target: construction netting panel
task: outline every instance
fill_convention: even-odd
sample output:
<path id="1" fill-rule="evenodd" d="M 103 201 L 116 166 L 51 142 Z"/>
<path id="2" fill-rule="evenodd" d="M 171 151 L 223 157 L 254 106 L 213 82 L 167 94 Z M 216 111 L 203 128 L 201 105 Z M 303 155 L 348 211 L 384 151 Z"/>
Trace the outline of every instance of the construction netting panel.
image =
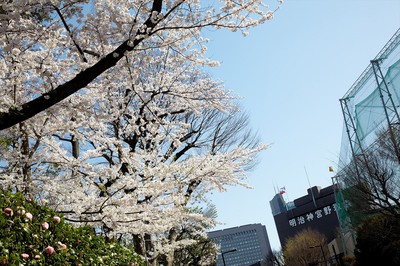
<path id="1" fill-rule="evenodd" d="M 361 153 L 361 145 L 364 150 L 369 147 L 376 141 L 378 131 L 387 128 L 387 124 L 385 112 L 372 66 L 370 64 L 341 100 L 345 99 L 347 110 L 347 121 L 345 116 L 344 121 L 341 146 L 338 165 L 339 171 L 348 165 L 351 161 L 353 157 L 352 150 L 357 154 Z M 394 102 L 395 107 L 399 111 L 400 99 L 400 28 L 388 43 L 377 56 L 375 59 L 379 59 L 379 65 Z M 346 125 L 351 119 L 354 123 L 351 129 L 346 128 Z M 383 94 L 384 100 L 387 101 L 387 94 Z M 389 111 L 388 117 L 393 116 Z"/>
<path id="2" fill-rule="evenodd" d="M 375 76 L 374 70 L 370 62 L 368 66 L 341 100 L 344 121 L 340 154 L 338 165 L 338 172 L 335 177 L 335 182 L 338 186 L 337 199 L 338 216 L 340 223 L 342 233 L 344 232 L 354 224 L 363 219 L 364 215 L 360 206 L 352 206 L 350 195 L 357 193 L 353 191 L 354 185 L 351 181 L 351 170 L 356 168 L 354 157 L 362 156 L 362 151 L 366 151 L 374 147 L 378 137 L 382 132 L 388 128 L 388 119 L 391 124 L 397 122 L 394 110 L 400 111 L 400 28 L 392 38 L 378 54 L 374 60 L 378 60 L 380 69 L 383 76 Z M 392 100 L 390 100 L 386 91 L 389 91 Z M 380 82 L 379 87 L 376 81 Z M 383 88 L 385 91 L 381 94 Z M 366 61 L 370 59 L 366 57 Z M 386 85 L 382 82 L 385 81 Z"/>
<path id="3" fill-rule="evenodd" d="M 376 133 L 376 130 L 387 127 L 387 121 L 383 102 L 393 106 L 391 101 L 388 98 L 388 94 L 384 93 L 381 94 L 380 90 L 377 85 L 372 93 L 362 101 L 355 105 L 355 114 L 357 135 L 362 142 L 367 142 L 366 145 L 370 144 L 367 138 L 371 133 Z M 399 94 L 400 96 L 400 60 L 391 66 L 390 66 L 384 79 L 387 85 L 387 88 L 391 95 L 394 104 L 394 108 L 398 108 L 400 101 Z M 393 110 L 386 108 L 389 118 L 393 117 Z M 386 86 L 383 81 L 380 84 L 380 88 L 384 89 Z M 376 136 L 372 136 L 372 140 L 376 138 Z"/>

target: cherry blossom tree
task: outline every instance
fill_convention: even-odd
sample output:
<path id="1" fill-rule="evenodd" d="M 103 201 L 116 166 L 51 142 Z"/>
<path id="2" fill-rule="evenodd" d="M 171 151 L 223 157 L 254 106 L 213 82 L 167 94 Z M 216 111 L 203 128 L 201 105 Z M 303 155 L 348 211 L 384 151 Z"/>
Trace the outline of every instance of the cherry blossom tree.
<path id="1" fill-rule="evenodd" d="M 181 229 L 195 223 L 199 225 L 193 234 L 204 235 L 204 229 L 215 224 L 215 219 L 210 219 L 189 209 L 205 201 L 207 193 L 214 190 L 224 191 L 230 185 L 245 185 L 246 172 L 253 164 L 255 155 L 266 147 L 259 144 L 255 135 L 248 130 L 248 118 L 238 109 L 229 93 L 217 82 L 203 74 L 193 61 L 188 61 L 171 49 L 160 49 L 150 57 L 144 55 L 136 61 L 128 61 L 123 67 L 113 70 L 114 76 L 121 79 L 103 79 L 101 87 L 97 86 L 71 97 L 58 108 L 50 108 L 43 115 L 39 115 L 8 131 L 13 141 L 3 154 L 5 165 L 2 175 L 2 185 L 22 191 L 63 213 L 70 222 L 91 224 L 108 237 L 125 237 L 129 235 L 136 245 L 137 251 L 148 259 L 149 263 L 156 263 L 158 256 L 164 256 L 169 265 L 173 263 L 174 250 L 193 243 L 191 239 L 179 238 Z M 132 69 L 141 65 L 143 58 L 147 58 L 146 68 L 137 76 L 133 76 Z M 79 142 L 79 154 L 74 151 L 72 139 Z"/>
<path id="2" fill-rule="evenodd" d="M 3 2 L 0 11 L 1 70 L 2 102 L 0 108 L 0 129 L 4 129 L 19 123 L 60 102 L 83 88 L 99 85 L 101 80 L 110 76 L 113 68 L 126 58 L 136 57 L 139 50 L 169 46 L 189 57 L 186 52 L 195 41 L 204 49 L 201 29 L 205 27 L 227 28 L 233 31 L 239 30 L 243 31 L 273 18 L 273 12 L 259 0 L 219 1 L 213 3 L 196 1 L 175 0 L 157 0 L 146 2 L 141 1 L 103 0 L 94 1 L 86 0 L 12 0 Z M 135 74 L 141 70 L 135 69 Z"/>
<path id="3" fill-rule="evenodd" d="M 124 238 L 133 241 L 137 250 L 149 264 L 156 264 L 161 255 L 167 265 L 172 265 L 175 251 L 192 244 L 195 240 L 181 237 L 183 229 L 193 224 L 197 225 L 191 235 L 204 236 L 204 229 L 215 224 L 215 219 L 191 210 L 207 202 L 207 193 L 216 190 L 223 191 L 233 185 L 245 186 L 246 173 L 254 164 L 256 155 L 265 148 L 248 128 L 248 117 L 240 111 L 233 96 L 222 85 L 205 74 L 201 68 L 218 64 L 205 58 L 206 42 L 200 31 L 206 26 L 244 31 L 271 18 L 273 13 L 259 1 L 224 1 L 203 5 L 198 1 L 155 1 L 148 3 L 137 1 L 75 1 L 13 0 L 3 4 L 0 10 L 1 54 L 0 82 L 2 86 L 0 106 L 0 122 L 1 134 L 0 188 L 20 191 L 62 213 L 72 223 L 94 225 L 98 232 L 110 238 Z"/>

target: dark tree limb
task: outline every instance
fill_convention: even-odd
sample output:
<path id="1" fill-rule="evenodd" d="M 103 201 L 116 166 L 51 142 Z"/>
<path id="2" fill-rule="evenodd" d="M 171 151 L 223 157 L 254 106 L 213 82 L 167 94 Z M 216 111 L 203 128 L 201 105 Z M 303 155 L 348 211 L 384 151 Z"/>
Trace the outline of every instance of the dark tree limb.
<path id="1" fill-rule="evenodd" d="M 75 93 L 89 84 L 103 73 L 117 64 L 119 60 L 123 58 L 125 53 L 131 51 L 136 47 L 144 40 L 144 36 L 137 38 L 142 33 L 138 32 L 136 34 L 137 37 L 131 40 L 124 41 L 120 46 L 103 58 L 99 60 L 96 64 L 80 72 L 72 79 L 50 91 L 20 106 L 11 108 L 6 112 L 0 112 L 0 130 L 3 130 L 22 122 L 51 107 Z M 154 0 L 153 3 L 152 12 L 154 11 L 161 12 L 162 4 L 162 0 Z M 151 13 L 148 20 L 144 24 L 149 28 L 154 28 L 158 24 L 151 20 Z"/>
<path id="2" fill-rule="evenodd" d="M 130 51 L 141 42 L 143 38 L 134 41 L 134 45 L 131 47 L 127 45 L 128 41 L 126 41 L 111 53 L 99 61 L 94 65 L 82 71 L 71 80 L 40 96 L 31 101 L 24 104 L 17 108 L 10 108 L 8 112 L 4 113 L 0 113 L 0 130 L 8 128 L 26 120 L 47 109 L 58 103 L 86 86 L 96 78 L 102 74 L 102 73 L 116 65 L 119 60 L 123 57 L 126 51 Z"/>
<path id="3" fill-rule="evenodd" d="M 68 32 L 70 36 L 70 37 L 78 51 L 82 57 L 82 59 L 84 62 L 88 62 L 86 58 L 85 57 L 84 53 L 80 47 L 77 43 L 74 37 L 73 38 L 73 33 L 72 33 L 59 8 L 54 5 L 53 6 L 53 7 L 56 11 L 60 18 L 65 28 Z"/>

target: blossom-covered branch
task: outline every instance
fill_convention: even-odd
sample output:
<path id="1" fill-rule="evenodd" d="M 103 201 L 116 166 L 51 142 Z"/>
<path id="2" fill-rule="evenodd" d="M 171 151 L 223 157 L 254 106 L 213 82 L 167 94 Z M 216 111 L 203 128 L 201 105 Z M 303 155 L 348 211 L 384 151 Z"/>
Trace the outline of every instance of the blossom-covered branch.
<path id="1" fill-rule="evenodd" d="M 150 6 L 138 1 L 114 1 L 110 2 L 94 1 L 77 1 L 67 4 L 62 1 L 30 0 L 27 6 L 20 1 L 9 1 L 3 4 L 0 12 L 2 24 L 1 31 L 3 46 L 0 50 L 2 58 L 1 63 L 3 70 L 0 74 L 3 100 L 0 106 L 0 131 L 24 121 L 53 106 L 86 87 L 95 80 L 105 78 L 103 73 L 111 69 L 125 56 L 137 48 L 140 43 L 149 40 L 140 49 L 173 45 L 184 54 L 186 47 L 175 44 L 179 39 L 181 43 L 192 42 L 191 38 L 196 37 L 203 27 L 212 26 L 218 28 L 224 27 L 233 30 L 245 30 L 272 18 L 273 13 L 258 0 L 238 1 L 223 1 L 215 6 L 202 6 L 196 1 L 170 1 L 154 0 Z M 84 52 L 95 57 L 86 59 Z M 19 97 L 20 93 L 30 97 L 25 99 Z"/>

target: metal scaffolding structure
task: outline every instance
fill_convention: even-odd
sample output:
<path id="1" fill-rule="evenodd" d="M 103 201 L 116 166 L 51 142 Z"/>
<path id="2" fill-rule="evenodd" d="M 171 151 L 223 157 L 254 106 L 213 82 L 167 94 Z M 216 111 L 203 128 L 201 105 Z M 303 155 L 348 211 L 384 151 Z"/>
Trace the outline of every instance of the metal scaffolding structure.
<path id="1" fill-rule="evenodd" d="M 342 99 L 344 99 L 352 97 L 360 91 L 365 84 L 367 80 L 371 78 L 373 74 L 372 64 L 369 64 L 359 77 L 353 84 L 343 97 Z M 399 46 L 400 42 L 400 27 L 396 32 L 381 50 L 373 60 L 385 59 L 386 58 Z"/>
<path id="2" fill-rule="evenodd" d="M 399 46 L 400 44 L 400 27 L 389 41 L 373 60 L 371 60 L 368 66 L 346 94 L 339 100 L 341 105 L 342 112 L 347 135 L 353 159 L 357 156 L 361 156 L 366 161 L 364 150 L 367 148 L 363 141 L 364 137 L 359 136 L 359 132 L 356 122 L 356 115 L 352 109 L 350 102 L 363 88 L 367 81 L 374 77 L 378 89 L 386 119 L 389 132 L 393 132 L 393 125 L 399 123 L 398 107 L 393 99 L 392 94 L 388 88 L 388 84 L 380 66 Z M 397 151 L 398 158 L 400 159 L 400 151 Z"/>
<path id="3" fill-rule="evenodd" d="M 366 68 L 340 101 L 344 124 L 344 129 L 342 141 L 342 148 L 338 171 L 336 175 L 332 178 L 332 182 L 337 185 L 338 189 L 337 199 L 338 207 L 338 215 L 340 226 L 340 233 L 342 240 L 344 253 L 346 256 L 346 241 L 350 240 L 354 240 L 354 236 L 351 232 L 351 222 L 349 218 L 349 212 L 346 201 L 342 192 L 350 186 L 346 182 L 346 168 L 351 167 L 358 178 L 362 170 L 370 172 L 368 158 L 367 154 L 370 149 L 374 149 L 374 144 L 378 140 L 379 134 L 378 130 L 384 129 L 388 134 L 389 138 L 395 149 L 394 151 L 399 162 L 400 162 L 400 151 L 396 142 L 398 141 L 400 117 L 399 118 L 400 98 L 400 27 L 397 31 Z M 348 239 L 345 239 L 344 235 L 348 235 Z"/>

